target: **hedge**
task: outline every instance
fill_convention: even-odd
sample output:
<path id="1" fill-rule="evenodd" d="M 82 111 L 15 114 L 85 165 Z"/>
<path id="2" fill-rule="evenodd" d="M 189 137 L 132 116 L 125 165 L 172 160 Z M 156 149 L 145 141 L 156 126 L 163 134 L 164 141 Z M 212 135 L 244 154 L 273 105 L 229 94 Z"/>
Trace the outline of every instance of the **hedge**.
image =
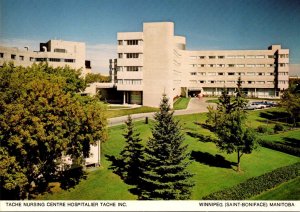
<path id="1" fill-rule="evenodd" d="M 260 176 L 251 178 L 242 183 L 239 184 L 233 187 L 222 190 L 211 194 L 202 198 L 204 200 L 243 200 L 248 199 L 261 193 L 277 186 L 280 184 L 295 178 L 300 175 L 300 162 L 294 164 L 276 169 L 270 172 L 264 174 Z"/>
<path id="2" fill-rule="evenodd" d="M 300 157 L 300 148 L 288 146 L 280 143 L 268 141 L 261 140 L 260 142 L 259 140 L 259 144 L 264 147 L 279 151 L 293 155 Z"/>

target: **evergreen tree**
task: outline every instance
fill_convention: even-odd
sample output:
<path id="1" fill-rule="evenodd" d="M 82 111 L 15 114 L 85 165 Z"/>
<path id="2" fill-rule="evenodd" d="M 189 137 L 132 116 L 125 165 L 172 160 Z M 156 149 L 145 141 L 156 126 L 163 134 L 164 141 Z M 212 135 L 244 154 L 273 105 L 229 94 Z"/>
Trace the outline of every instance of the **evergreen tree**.
<path id="1" fill-rule="evenodd" d="M 153 137 L 148 140 L 145 150 L 145 165 L 142 177 L 142 183 L 138 186 L 141 191 L 140 199 L 153 200 L 174 200 L 172 199 L 180 200 L 189 199 L 191 194 L 190 189 L 193 185 L 189 179 L 192 175 L 186 170 L 188 163 L 185 159 L 189 156 L 186 153 L 187 146 L 183 144 L 184 137 L 182 133 L 178 122 L 173 120 L 173 112 L 170 112 L 170 107 L 166 95 L 164 95 L 160 104 L 160 109 L 154 116 L 156 122 L 152 131 Z"/>
<path id="2" fill-rule="evenodd" d="M 141 143 L 141 139 L 139 137 L 140 133 L 135 133 L 134 128 L 134 127 L 131 116 L 129 114 L 127 121 L 125 122 L 126 124 L 126 131 L 123 135 L 126 140 L 126 144 L 122 152 L 121 151 L 121 156 L 119 160 L 121 162 L 121 166 L 117 172 L 120 173 L 121 177 L 125 180 L 124 181 L 130 184 L 138 184 L 140 180 L 142 166 L 143 156 L 143 147 Z"/>

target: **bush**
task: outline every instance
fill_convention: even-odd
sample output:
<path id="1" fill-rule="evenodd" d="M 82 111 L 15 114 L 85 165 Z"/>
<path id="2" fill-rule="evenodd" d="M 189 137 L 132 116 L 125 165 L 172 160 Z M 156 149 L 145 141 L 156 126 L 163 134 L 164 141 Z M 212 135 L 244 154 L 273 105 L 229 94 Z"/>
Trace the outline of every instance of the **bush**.
<path id="1" fill-rule="evenodd" d="M 279 151 L 289 154 L 294 155 L 300 157 L 300 149 L 295 147 L 288 146 L 281 143 L 273 142 L 269 141 L 265 141 L 261 140 L 260 142 L 259 140 L 259 144 L 264 147 Z"/>
<path id="2" fill-rule="evenodd" d="M 239 184 L 233 187 L 222 190 L 211 194 L 202 198 L 205 200 L 243 200 L 248 199 L 261 193 L 277 186 L 280 184 L 295 178 L 300 175 L 299 173 L 300 169 L 300 162 L 294 164 L 276 169 L 271 172 L 269 172 L 260 176 L 251 178 L 242 183 Z"/>
<path id="3" fill-rule="evenodd" d="M 274 127 L 274 130 L 275 132 L 282 131 L 284 130 L 284 126 L 280 123 L 276 123 Z"/>
<path id="4" fill-rule="evenodd" d="M 266 133 L 271 134 L 272 133 L 272 129 L 271 129 L 264 125 L 261 125 L 257 127 L 257 132 L 262 133 Z"/>

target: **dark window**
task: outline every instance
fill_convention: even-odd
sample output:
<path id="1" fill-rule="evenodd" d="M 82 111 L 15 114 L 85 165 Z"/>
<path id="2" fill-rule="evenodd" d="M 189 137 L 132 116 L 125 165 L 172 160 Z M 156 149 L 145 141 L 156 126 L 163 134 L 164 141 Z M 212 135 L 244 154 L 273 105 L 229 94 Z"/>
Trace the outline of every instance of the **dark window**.
<path id="1" fill-rule="evenodd" d="M 65 59 L 64 61 L 68 63 L 75 63 L 75 59 Z"/>
<path id="2" fill-rule="evenodd" d="M 16 59 L 16 55 L 13 55 L 12 53 L 11 58 L 11 59 L 15 60 Z"/>
<path id="3" fill-rule="evenodd" d="M 66 53 L 67 52 L 66 49 L 61 49 L 58 48 L 54 49 L 54 52 L 62 53 Z"/>
<path id="4" fill-rule="evenodd" d="M 3 58 L 4 57 L 4 53 L 0 53 L 0 58 Z"/>
<path id="5" fill-rule="evenodd" d="M 61 59 L 59 58 L 49 58 L 49 61 L 52 62 L 61 62 Z"/>

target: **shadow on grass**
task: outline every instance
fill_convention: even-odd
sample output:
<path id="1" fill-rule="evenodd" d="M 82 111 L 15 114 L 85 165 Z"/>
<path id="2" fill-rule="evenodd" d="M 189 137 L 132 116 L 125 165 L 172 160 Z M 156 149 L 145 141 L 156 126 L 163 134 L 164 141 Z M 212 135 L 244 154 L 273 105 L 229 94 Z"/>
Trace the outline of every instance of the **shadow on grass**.
<path id="1" fill-rule="evenodd" d="M 194 124 L 200 126 L 205 129 L 208 129 L 209 131 L 214 132 L 215 131 L 214 127 L 209 124 L 204 123 L 194 122 Z"/>
<path id="2" fill-rule="evenodd" d="M 279 122 L 287 122 L 288 120 L 288 123 L 292 123 L 292 121 L 289 114 L 287 112 L 275 111 L 263 111 L 261 112 L 260 112 L 259 116 L 262 118 L 269 120 L 271 120 L 275 121 L 275 120 Z"/>
<path id="3" fill-rule="evenodd" d="M 285 137 L 283 138 L 284 142 L 280 142 L 281 144 L 296 148 L 300 148 L 300 139 Z"/>
<path id="4" fill-rule="evenodd" d="M 197 138 L 198 140 L 198 141 L 206 143 L 207 142 L 209 142 L 216 143 L 216 139 L 211 136 L 207 136 L 192 132 L 186 132 L 186 134 L 194 138 Z"/>
<path id="5" fill-rule="evenodd" d="M 232 165 L 233 166 L 236 166 L 236 163 L 228 161 L 222 156 L 217 154 L 215 156 L 211 154 L 206 152 L 197 151 L 193 151 L 192 150 L 190 159 L 209 166 L 224 168 L 233 169 Z"/>

